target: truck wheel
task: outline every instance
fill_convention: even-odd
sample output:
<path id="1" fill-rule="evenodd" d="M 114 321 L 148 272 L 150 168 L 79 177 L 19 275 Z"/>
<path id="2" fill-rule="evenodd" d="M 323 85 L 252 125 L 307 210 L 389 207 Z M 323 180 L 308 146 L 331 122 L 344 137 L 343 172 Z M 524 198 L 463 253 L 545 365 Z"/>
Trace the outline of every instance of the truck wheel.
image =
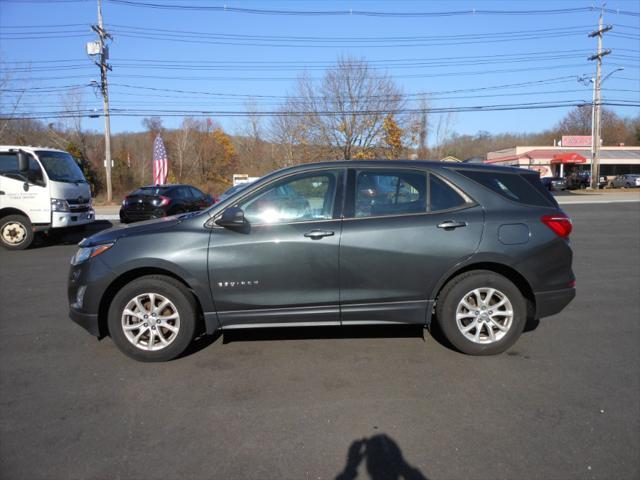
<path id="1" fill-rule="evenodd" d="M 519 289 L 508 279 L 492 271 L 478 270 L 465 273 L 451 280 L 442 290 L 437 300 L 436 317 L 442 331 L 451 344 L 463 353 L 474 355 L 490 355 L 502 353 L 514 344 L 522 332 L 526 323 L 527 311 L 526 301 Z"/>
<path id="2" fill-rule="evenodd" d="M 109 333 L 117 347 L 128 356 L 136 360 L 146 362 L 157 362 L 171 360 L 183 353 L 194 338 L 197 320 L 197 308 L 194 296 L 181 282 L 170 277 L 159 275 L 152 275 L 139 278 L 124 286 L 115 296 L 109 309 L 108 318 Z"/>
<path id="3" fill-rule="evenodd" d="M 2 246 L 10 250 L 22 250 L 28 248 L 32 243 L 34 236 L 31 223 L 28 218 L 22 215 L 10 215 L 0 219 L 0 239 Z"/>

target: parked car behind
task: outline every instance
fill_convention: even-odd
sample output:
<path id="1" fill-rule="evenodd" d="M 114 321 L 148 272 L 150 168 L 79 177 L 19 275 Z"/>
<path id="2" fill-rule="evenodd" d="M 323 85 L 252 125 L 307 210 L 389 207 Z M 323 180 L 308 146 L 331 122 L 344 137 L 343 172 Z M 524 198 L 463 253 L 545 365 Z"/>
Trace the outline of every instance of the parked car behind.
<path id="1" fill-rule="evenodd" d="M 213 204 L 213 200 L 211 196 L 190 185 L 171 184 L 167 185 L 149 186 L 142 187 L 126 196 L 122 203 L 119 215 L 121 223 L 127 223 L 164 217 L 177 214 L 201 210 Z"/>
<path id="2" fill-rule="evenodd" d="M 582 189 L 590 188 L 591 184 L 591 176 L 590 172 L 579 172 L 568 175 L 565 179 L 569 190 Z M 598 189 L 604 189 L 607 185 L 607 181 L 606 176 L 601 175 L 598 184 Z"/>
<path id="3" fill-rule="evenodd" d="M 203 212 L 98 233 L 82 241 L 70 267 L 68 291 L 71 318 L 97 337 L 108 335 L 125 354 L 142 361 L 165 361 L 180 355 L 197 335 L 230 329 L 267 327 L 390 324 L 415 324 L 427 326 L 436 321 L 451 345 L 464 353 L 478 355 L 499 354 L 515 343 L 529 318 L 541 318 L 560 312 L 576 295 L 570 243 L 571 221 L 540 182 L 538 174 L 517 168 L 415 161 L 351 161 L 299 165 L 274 172 Z"/>
<path id="4" fill-rule="evenodd" d="M 567 189 L 567 181 L 562 177 L 545 177 L 541 179 L 543 185 L 550 191 L 563 191 Z"/>
<path id="5" fill-rule="evenodd" d="M 617 176 L 609 182 L 609 186 L 613 188 L 631 188 L 640 187 L 640 174 L 623 174 Z"/>

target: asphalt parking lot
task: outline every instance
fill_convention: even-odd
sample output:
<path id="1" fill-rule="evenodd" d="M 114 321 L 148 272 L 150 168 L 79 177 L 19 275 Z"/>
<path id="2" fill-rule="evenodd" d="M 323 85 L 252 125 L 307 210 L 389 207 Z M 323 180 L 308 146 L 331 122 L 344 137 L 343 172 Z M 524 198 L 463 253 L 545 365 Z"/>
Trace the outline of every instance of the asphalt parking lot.
<path id="1" fill-rule="evenodd" d="M 202 340 L 187 356 L 166 364 L 141 364 L 127 358 L 108 339 L 98 342 L 67 319 L 66 276 L 77 235 L 21 252 L 0 251 L 0 476 L 4 479 L 189 479 L 354 479 L 638 479 L 640 473 L 640 203 L 615 203 L 598 205 L 563 205 L 574 221 L 573 241 L 578 295 L 563 313 L 543 320 L 537 328 L 525 333 L 509 353 L 489 358 L 468 357 L 450 350 L 416 327 L 290 329 L 235 333 Z"/>

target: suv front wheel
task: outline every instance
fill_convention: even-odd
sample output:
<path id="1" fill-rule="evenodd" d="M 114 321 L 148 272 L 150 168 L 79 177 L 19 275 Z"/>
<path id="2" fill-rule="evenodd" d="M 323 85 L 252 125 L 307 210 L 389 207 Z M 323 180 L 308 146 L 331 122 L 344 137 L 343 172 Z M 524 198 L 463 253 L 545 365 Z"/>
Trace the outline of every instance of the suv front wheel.
<path id="1" fill-rule="evenodd" d="M 124 286 L 115 296 L 109 309 L 108 320 L 109 333 L 117 347 L 128 356 L 137 360 L 149 362 L 170 360 L 182 354 L 194 338 L 196 327 L 197 309 L 194 297 L 184 284 L 170 277 L 159 275 L 151 275 L 139 278 Z"/>
<path id="2" fill-rule="evenodd" d="M 448 341 L 461 352 L 473 355 L 489 355 L 502 353 L 515 343 L 524 329 L 527 313 L 526 301 L 519 289 L 508 278 L 491 271 L 479 270 L 465 273 L 451 280 L 442 290 L 438 298 L 436 309 L 437 322 Z"/>

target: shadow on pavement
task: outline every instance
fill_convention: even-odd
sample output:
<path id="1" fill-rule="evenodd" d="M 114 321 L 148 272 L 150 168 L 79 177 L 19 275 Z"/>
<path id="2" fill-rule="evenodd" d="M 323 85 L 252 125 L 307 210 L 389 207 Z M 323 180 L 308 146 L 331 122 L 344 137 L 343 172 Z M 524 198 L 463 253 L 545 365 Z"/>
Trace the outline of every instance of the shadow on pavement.
<path id="1" fill-rule="evenodd" d="M 53 229 L 46 233 L 42 232 L 38 233 L 29 249 L 34 249 L 58 245 L 74 245 L 78 243 L 84 238 L 117 225 L 116 223 L 104 220 L 98 220 L 91 224 L 81 227 L 72 227 L 61 229 Z"/>
<path id="2" fill-rule="evenodd" d="M 365 438 L 354 441 L 349 448 L 347 456 L 347 462 L 343 470 L 337 475 L 335 480 L 353 480 L 358 478 L 358 468 L 364 462 L 368 476 L 371 480 L 427 480 L 427 477 L 405 460 L 397 443 L 386 434 L 379 434 L 369 438 Z"/>
<path id="3" fill-rule="evenodd" d="M 238 342 L 263 341 L 302 340 L 341 339 L 374 338 L 424 338 L 424 329 L 422 325 L 401 325 L 379 325 L 310 327 L 262 328 L 234 330 L 225 330 L 223 336 L 223 343 Z"/>
<path id="4" fill-rule="evenodd" d="M 184 358 L 194 354 L 208 347 L 217 341 L 222 335 L 220 331 L 216 331 L 213 335 L 202 335 L 198 337 L 193 341 L 183 353 L 179 355 L 176 359 Z"/>

